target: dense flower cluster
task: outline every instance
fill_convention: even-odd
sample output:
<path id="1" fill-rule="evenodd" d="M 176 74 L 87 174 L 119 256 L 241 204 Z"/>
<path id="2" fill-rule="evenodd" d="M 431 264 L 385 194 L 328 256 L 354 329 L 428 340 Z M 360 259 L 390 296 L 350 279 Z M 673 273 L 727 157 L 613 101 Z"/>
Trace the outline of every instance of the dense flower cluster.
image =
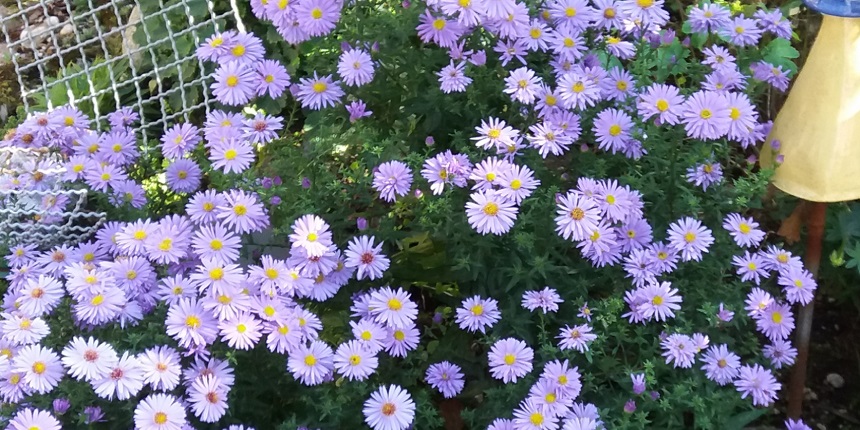
<path id="1" fill-rule="evenodd" d="M 192 422 L 217 423 L 225 416 L 236 381 L 231 363 L 212 351 L 214 345 L 240 351 L 258 348 L 285 355 L 284 368 L 297 382 L 311 387 L 339 380 L 370 381 L 384 356 L 404 358 L 421 345 L 420 303 L 407 287 L 382 285 L 395 259 L 387 256 L 384 242 L 369 234 L 338 238 L 324 217 L 306 213 L 291 224 L 287 256 L 260 255 L 257 265 L 247 259 L 242 240 L 271 226 L 267 202 L 247 187 L 201 189 L 206 173 L 241 174 L 253 166 L 257 149 L 279 137 L 284 119 L 260 112 L 250 115 L 213 109 L 200 127 L 187 123 L 173 125 L 161 138 L 160 151 L 166 162 L 163 185 L 186 198 L 185 214 L 106 223 L 91 242 L 42 250 L 24 243 L 13 247 L 6 258 L 11 268 L 0 328 L 0 399 L 22 405 L 30 395 L 51 393 L 66 378 L 87 385 L 103 400 L 135 400 L 134 426 L 141 429 L 186 429 Z M 734 16 L 726 7 L 710 3 L 690 8 L 691 32 L 723 38 L 701 50 L 706 77 L 692 86 L 663 82 L 625 68 L 644 48 L 667 45 L 690 46 L 664 27 L 670 17 L 661 1 L 553 0 L 538 9 L 514 0 L 470 1 L 428 0 L 415 30 L 421 42 L 448 50 L 451 62 L 437 73 L 442 93 L 466 92 L 472 81 L 468 74 L 494 60 L 506 67 L 503 93 L 522 114 L 518 122 L 487 115 L 468 138 L 481 159 L 447 149 L 422 161 L 419 184 L 408 162 L 388 160 L 373 168 L 371 186 L 387 206 L 412 195 L 413 187 L 427 185 L 436 197 L 470 187 L 464 209 L 468 224 L 480 235 L 503 236 L 516 228 L 518 218 L 543 185 L 528 158 L 548 163 L 570 155 L 572 148 L 635 160 L 648 156 L 648 129 L 680 131 L 680 136 L 699 141 L 729 140 L 743 149 L 760 143 L 769 131 L 745 90 L 760 81 L 784 91 L 788 72 L 763 60 L 741 70 L 731 50 L 757 45 L 765 33 L 789 39 L 791 28 L 778 11 L 760 11 L 753 17 Z M 628 311 L 620 316 L 633 325 L 664 324 L 659 343 L 666 366 L 687 369 L 697 367 L 718 386 L 730 385 L 757 407 L 775 402 L 780 385 L 771 369 L 733 352 L 727 344 L 711 345 L 707 330 L 687 334 L 671 326 L 685 299 L 669 277 L 680 267 L 705 261 L 719 235 L 694 215 L 674 220 L 662 234 L 651 227 L 644 194 L 617 179 L 580 176 L 574 188 L 555 194 L 555 211 L 541 216 L 596 269 L 618 265 L 633 286 L 623 296 Z M 114 204 L 142 208 L 148 203 L 143 185 L 129 178 L 128 168 L 141 156 L 132 126 L 138 118 L 126 108 L 109 115 L 110 131 L 94 132 L 87 116 L 74 108 L 66 107 L 29 117 L 2 145 L 49 149 L 65 156 L 62 174 L 49 174 L 56 166 L 33 164 L 20 174 L 0 177 L 2 189 L 40 189 L 48 184 L 65 183 L 106 193 Z M 536 346 L 514 336 L 493 337 L 487 333 L 503 319 L 498 297 L 469 295 L 453 312 L 458 327 L 486 341 L 489 375 L 505 384 L 531 381 L 527 396 L 506 417 L 493 420 L 488 430 L 595 429 L 604 426 L 596 406 L 581 400 L 582 371 L 567 359 L 536 361 Z M 369 44 L 346 42 L 332 71 L 315 72 L 294 82 L 282 63 L 267 59 L 262 40 L 253 34 L 228 31 L 213 35 L 196 51 L 199 59 L 217 64 L 210 91 L 222 105 L 244 106 L 258 97 L 293 97 L 304 109 L 319 110 L 342 104 L 348 92 L 375 80 L 376 67 Z M 761 351 L 775 370 L 793 364 L 797 352 L 788 339 L 795 325 L 791 305 L 810 303 L 817 285 L 792 253 L 764 242 L 766 234 L 753 218 L 731 212 L 721 225 L 740 250 L 731 260 L 739 280 L 756 285 L 747 296 L 745 313 L 770 343 Z M 270 22 L 287 42 L 296 44 L 334 32 L 344 8 L 335 0 L 251 1 L 253 15 Z M 414 429 L 416 402 L 404 386 L 378 383 L 363 405 L 364 422 L 375 430 Z M 131 327 L 165 309 L 164 332 L 169 340 L 134 354 L 82 332 L 109 326 Z M 353 280 L 378 283 L 373 288 L 352 292 L 348 333 L 337 345 L 322 336 L 323 321 L 313 310 L 314 304 L 332 299 Z M 601 335 L 587 303 L 557 331 L 555 350 L 586 354 Z M 423 380 L 447 399 L 462 393 L 471 376 L 464 364 L 453 359 L 430 363 Z M 521 307 L 542 317 L 558 312 L 564 300 L 557 289 L 548 286 L 523 293 Z M 42 344 L 51 333 L 46 321 L 68 306 L 78 333 L 58 350 Z M 704 158 L 687 170 L 687 181 L 706 192 L 724 179 L 719 162 Z M 22 406 L 9 428 L 61 428 L 57 419 L 47 411 Z M 362 100 L 346 104 L 350 122 L 373 115 Z M 481 31 L 496 43 L 490 54 L 469 36 Z M 646 374 L 633 373 L 633 395 L 646 392 Z M 727 323 L 738 313 L 722 304 L 714 318 Z M 783 295 L 771 294 L 763 285 L 772 274 Z M 209 160 L 193 159 L 202 144 Z M 100 421 L 99 411 L 90 411 L 87 422 Z M 43 209 L 64 205 L 59 201 L 46 201 Z M 632 399 L 623 409 L 631 414 L 637 407 Z M 789 428 L 805 428 L 802 423 L 788 422 Z"/>

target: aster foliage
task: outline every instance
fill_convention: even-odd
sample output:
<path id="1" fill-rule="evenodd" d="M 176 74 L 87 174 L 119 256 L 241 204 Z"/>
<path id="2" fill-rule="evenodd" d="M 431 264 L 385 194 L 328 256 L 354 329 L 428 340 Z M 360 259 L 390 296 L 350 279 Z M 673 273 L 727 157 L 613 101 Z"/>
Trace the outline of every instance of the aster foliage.
<path id="1" fill-rule="evenodd" d="M 24 173 L 0 177 L 4 189 L 40 189 L 46 180 L 89 190 L 112 217 L 90 241 L 45 249 L 11 243 L 0 333 L 0 394 L 15 428 L 74 428 L 102 421 L 143 429 L 221 428 L 444 429 L 441 405 L 458 405 L 468 428 L 513 429 L 682 428 L 736 428 L 747 424 L 784 394 L 780 380 L 798 353 L 790 342 L 796 306 L 811 302 L 818 285 L 793 252 L 775 242 L 766 213 L 776 203 L 762 198 L 770 171 L 759 167 L 754 158 L 771 125 L 759 106 L 767 92 L 784 90 L 795 69 L 790 26 L 778 10 L 760 10 L 749 16 L 718 2 L 689 6 L 682 23 L 662 0 L 430 1 L 425 2 L 300 0 L 286 2 L 250 0 L 248 33 L 229 30 L 206 37 L 195 56 L 214 72 L 207 89 L 220 106 L 205 114 L 167 126 L 156 151 L 138 141 L 135 115 L 126 108 L 109 115 L 103 132 L 73 107 L 31 116 L 4 139 L 3 146 L 36 147 L 63 154 L 64 164 L 28 166 Z M 42 202 L 43 211 L 67 202 Z"/>

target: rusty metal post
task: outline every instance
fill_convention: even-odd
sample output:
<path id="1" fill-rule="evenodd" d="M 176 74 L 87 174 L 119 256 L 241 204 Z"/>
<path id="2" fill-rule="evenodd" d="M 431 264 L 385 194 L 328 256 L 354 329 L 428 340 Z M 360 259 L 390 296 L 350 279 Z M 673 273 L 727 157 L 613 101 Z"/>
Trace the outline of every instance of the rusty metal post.
<path id="1" fill-rule="evenodd" d="M 795 346 L 798 351 L 797 361 L 794 366 L 789 383 L 788 400 L 788 416 L 793 419 L 797 419 L 801 416 L 809 353 L 810 334 L 811 334 L 814 304 L 814 300 L 801 308 L 797 320 Z M 826 210 L 827 204 L 819 202 L 810 202 L 806 219 L 807 231 L 806 249 L 804 259 L 806 269 L 817 279 L 821 259 Z"/>

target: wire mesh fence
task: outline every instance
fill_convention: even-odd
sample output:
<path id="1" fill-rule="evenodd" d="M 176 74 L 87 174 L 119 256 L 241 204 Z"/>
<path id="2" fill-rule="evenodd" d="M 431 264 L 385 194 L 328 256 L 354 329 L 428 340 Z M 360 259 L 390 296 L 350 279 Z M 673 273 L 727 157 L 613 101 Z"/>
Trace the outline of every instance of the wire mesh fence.
<path id="1" fill-rule="evenodd" d="M 90 114 L 96 120 L 98 129 L 106 128 L 105 115 L 123 106 L 129 106 L 142 118 L 138 128 L 144 145 L 160 136 L 170 123 L 188 119 L 196 110 L 208 111 L 211 101 L 206 89 L 211 73 L 194 54 L 194 48 L 211 34 L 233 23 L 240 22 L 235 2 L 214 2 L 202 0 L 16 0 L 17 10 L 0 14 L 0 24 L 6 43 L 6 53 L 16 72 L 23 106 L 27 112 L 50 109 L 68 103 Z"/>

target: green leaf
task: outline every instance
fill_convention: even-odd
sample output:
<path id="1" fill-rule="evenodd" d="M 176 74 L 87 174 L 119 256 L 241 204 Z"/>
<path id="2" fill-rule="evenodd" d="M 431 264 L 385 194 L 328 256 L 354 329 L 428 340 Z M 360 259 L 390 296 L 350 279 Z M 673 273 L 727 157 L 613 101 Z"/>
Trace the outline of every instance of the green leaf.
<path id="1" fill-rule="evenodd" d="M 757 409 L 740 413 L 729 418 L 724 422 L 723 428 L 730 429 L 738 429 L 745 428 L 749 424 L 770 411 L 770 409 L 765 408 L 761 409 Z"/>

